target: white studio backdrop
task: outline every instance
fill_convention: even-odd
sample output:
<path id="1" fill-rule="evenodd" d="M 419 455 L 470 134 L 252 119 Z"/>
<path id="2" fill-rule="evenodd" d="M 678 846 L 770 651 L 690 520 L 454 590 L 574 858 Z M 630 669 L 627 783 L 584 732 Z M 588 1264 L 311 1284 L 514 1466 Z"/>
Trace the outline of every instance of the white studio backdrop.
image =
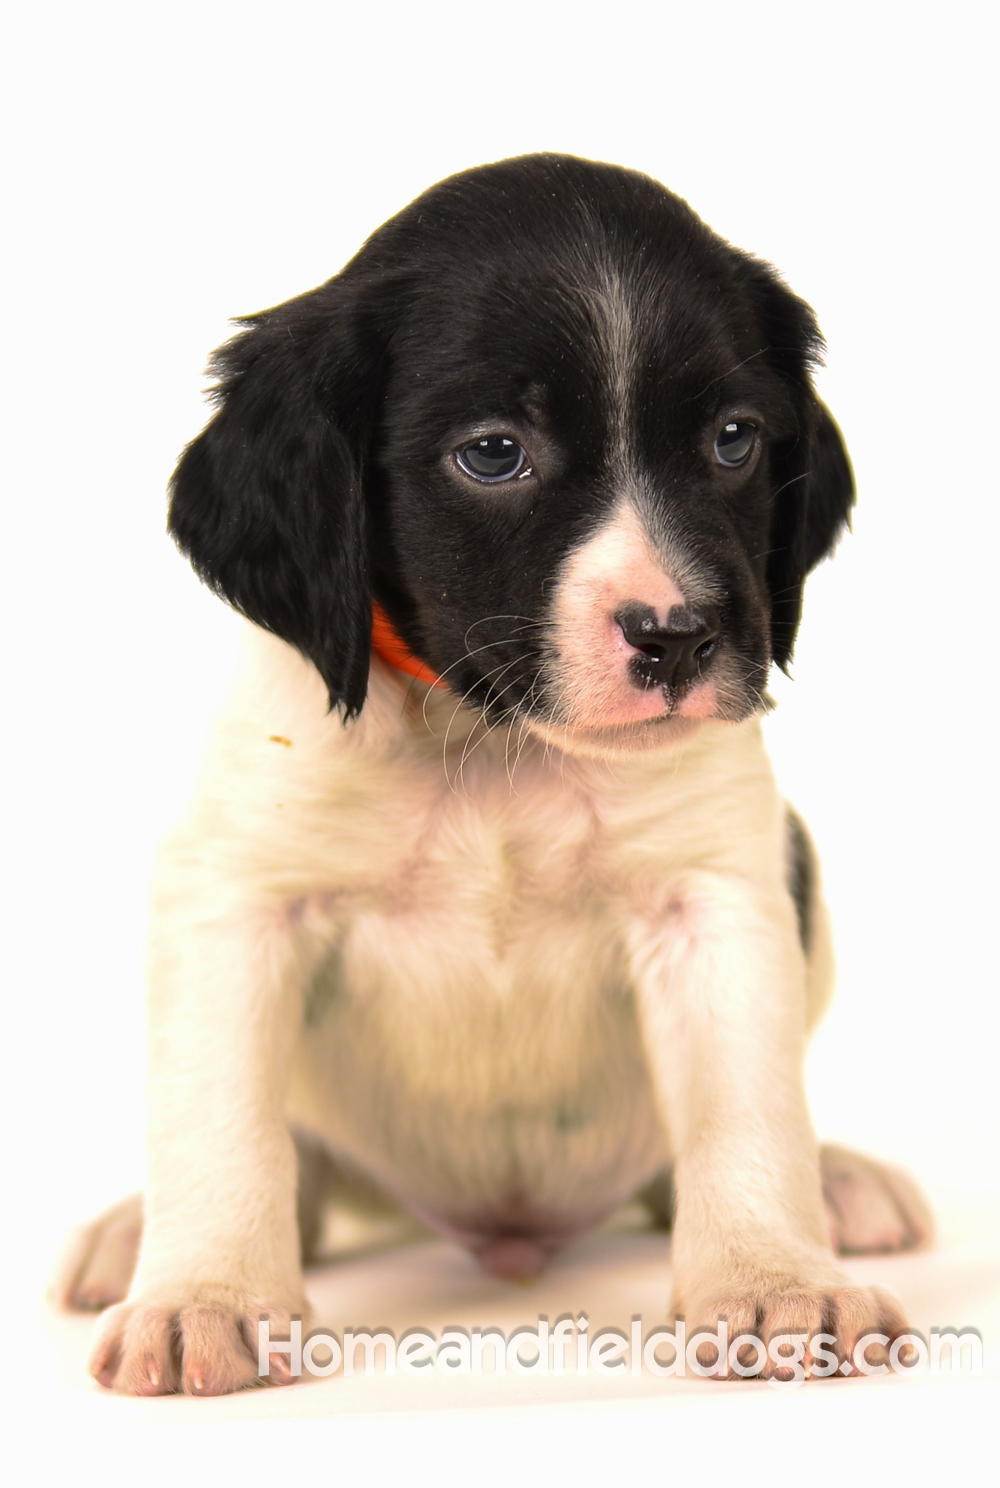
<path id="1" fill-rule="evenodd" d="M 46 1264 L 62 1227 L 141 1182 L 143 933 L 150 854 L 188 792 L 207 718 L 224 691 L 237 623 L 196 581 L 164 535 L 165 485 L 177 453 L 205 421 L 202 370 L 233 316 L 270 306 L 330 277 L 379 224 L 436 179 L 471 165 L 540 148 L 641 168 L 684 196 L 716 231 L 773 262 L 816 310 L 830 347 L 819 387 L 847 436 L 860 488 L 854 534 L 810 583 L 793 684 L 775 682 L 780 708 L 767 727 L 781 782 L 809 821 L 821 851 L 842 969 L 838 999 L 810 1055 L 810 1092 L 820 1133 L 909 1165 L 941 1205 L 995 1198 L 997 998 L 994 595 L 997 543 L 997 334 L 987 101 L 991 44 L 977 6 L 627 4 L 565 6 L 37 5 L 8 21 L 5 311 L 5 738 L 8 796 L 7 1095 L 13 1102 L 14 1162 L 33 1206 L 32 1262 Z"/>

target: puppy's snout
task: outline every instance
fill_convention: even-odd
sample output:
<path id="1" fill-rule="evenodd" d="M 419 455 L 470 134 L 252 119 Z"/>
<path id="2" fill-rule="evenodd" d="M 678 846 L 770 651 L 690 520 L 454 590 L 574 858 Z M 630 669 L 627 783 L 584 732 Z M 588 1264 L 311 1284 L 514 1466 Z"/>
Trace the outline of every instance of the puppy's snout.
<path id="1" fill-rule="evenodd" d="M 629 680 L 639 689 L 667 686 L 677 689 L 697 677 L 716 645 L 720 630 L 719 615 L 715 609 L 675 605 L 667 613 L 665 623 L 661 622 L 652 607 L 637 602 L 620 607 L 614 617 L 628 643 L 636 652 L 629 667 Z"/>

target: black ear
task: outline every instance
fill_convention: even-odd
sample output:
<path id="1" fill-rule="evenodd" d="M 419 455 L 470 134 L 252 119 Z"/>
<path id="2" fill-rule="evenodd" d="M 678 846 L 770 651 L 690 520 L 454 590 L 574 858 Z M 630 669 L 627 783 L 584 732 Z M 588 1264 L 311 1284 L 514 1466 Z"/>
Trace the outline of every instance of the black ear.
<path id="1" fill-rule="evenodd" d="M 804 432 L 775 456 L 774 467 L 776 490 L 767 573 L 771 602 L 772 657 L 786 671 L 790 662 L 801 615 L 805 577 L 832 550 L 848 524 L 855 493 L 853 473 L 840 430 L 826 408 L 813 393 Z"/>
<path id="2" fill-rule="evenodd" d="M 766 580 L 771 598 L 772 657 L 786 671 L 790 662 L 801 615 L 804 583 L 808 572 L 832 552 L 849 521 L 855 494 L 853 471 L 839 428 L 812 388 L 811 371 L 821 361 L 824 343 L 811 308 L 789 290 L 772 268 L 758 260 L 742 256 L 741 270 L 754 293 L 769 362 L 791 386 L 798 411 L 798 431 L 772 450 L 772 475 L 775 492 Z"/>
<path id="3" fill-rule="evenodd" d="M 367 556 L 367 516 L 362 483 L 364 407 L 375 372 L 376 349 L 366 345 L 360 316 L 353 312 L 343 285 L 334 280 L 316 291 L 240 323 L 250 327 L 216 352 L 211 368 L 219 378 L 213 397 L 219 409 L 205 430 L 185 449 L 172 479 L 169 530 L 202 579 L 244 615 L 290 643 L 315 664 L 329 689 L 330 702 L 348 718 L 360 712 L 367 690 L 372 606 Z"/>

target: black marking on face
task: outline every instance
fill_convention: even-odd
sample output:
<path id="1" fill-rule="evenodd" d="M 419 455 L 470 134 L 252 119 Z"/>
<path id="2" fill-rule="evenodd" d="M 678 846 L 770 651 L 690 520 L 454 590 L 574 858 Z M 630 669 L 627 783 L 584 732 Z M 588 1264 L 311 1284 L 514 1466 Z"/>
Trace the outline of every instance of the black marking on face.
<path id="1" fill-rule="evenodd" d="M 318 289 L 255 317 L 218 355 L 217 413 L 181 459 L 172 484 L 171 531 L 206 582 L 249 617 L 293 644 L 317 666 L 345 717 L 360 711 L 367 686 L 372 600 L 381 603 L 411 651 L 493 719 L 522 710 L 538 721 L 559 720 L 564 694 L 553 637 L 553 589 L 567 561 L 625 501 L 640 513 L 653 551 L 682 555 L 686 603 L 709 597 L 718 615 L 718 644 L 708 663 L 720 686 L 719 716 L 738 719 L 759 710 L 769 664 L 790 660 L 806 571 L 833 547 L 853 497 L 850 470 L 836 428 L 814 396 L 808 372 L 822 345 L 812 312 L 767 268 L 714 235 L 681 200 L 642 174 L 567 156 L 533 155 L 467 171 L 433 187 L 376 232 L 343 271 Z"/>

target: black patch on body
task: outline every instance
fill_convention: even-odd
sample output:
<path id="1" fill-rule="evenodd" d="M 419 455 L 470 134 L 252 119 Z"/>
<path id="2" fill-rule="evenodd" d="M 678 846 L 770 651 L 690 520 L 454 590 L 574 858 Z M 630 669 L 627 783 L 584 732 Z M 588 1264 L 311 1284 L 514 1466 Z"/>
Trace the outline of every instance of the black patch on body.
<path id="1" fill-rule="evenodd" d="M 792 808 L 786 806 L 787 860 L 787 882 L 796 911 L 800 942 L 807 956 L 811 953 L 813 936 L 813 907 L 816 884 L 816 869 L 814 852 L 811 841 L 800 818 Z"/>

